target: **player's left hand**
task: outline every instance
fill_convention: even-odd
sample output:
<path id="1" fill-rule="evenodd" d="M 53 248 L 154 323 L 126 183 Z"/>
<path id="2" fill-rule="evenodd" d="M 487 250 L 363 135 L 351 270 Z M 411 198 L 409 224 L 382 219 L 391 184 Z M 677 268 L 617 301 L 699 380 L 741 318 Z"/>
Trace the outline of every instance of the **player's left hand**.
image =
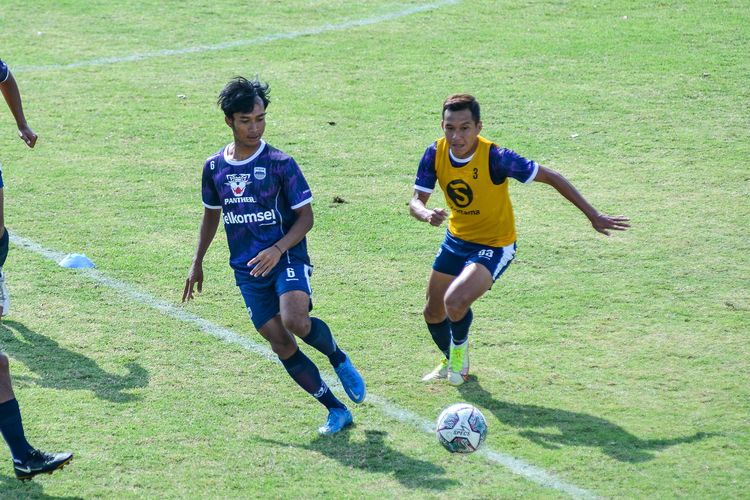
<path id="1" fill-rule="evenodd" d="M 250 270 L 250 274 L 254 277 L 265 277 L 274 268 L 281 258 L 282 252 L 278 247 L 274 245 L 263 250 L 247 263 L 248 266 L 255 266 Z"/>
<path id="2" fill-rule="evenodd" d="M 36 133 L 32 129 L 27 126 L 19 127 L 18 133 L 20 138 L 26 143 L 29 148 L 34 148 L 36 142 L 38 137 Z"/>
<path id="3" fill-rule="evenodd" d="M 630 227 L 629 218 L 621 215 L 617 216 L 612 216 L 605 214 L 598 213 L 598 214 L 591 218 L 591 222 L 594 229 L 599 232 L 608 236 L 610 235 L 610 230 L 623 231 Z"/>

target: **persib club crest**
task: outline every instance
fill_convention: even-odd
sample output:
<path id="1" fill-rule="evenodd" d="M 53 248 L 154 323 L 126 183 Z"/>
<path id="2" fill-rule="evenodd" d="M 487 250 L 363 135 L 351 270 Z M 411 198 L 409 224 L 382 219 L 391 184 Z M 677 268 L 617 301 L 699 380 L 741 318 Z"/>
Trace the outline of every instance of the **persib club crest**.
<path id="1" fill-rule="evenodd" d="M 243 195 L 247 185 L 251 182 L 249 174 L 227 174 L 227 180 L 226 185 L 230 186 L 232 192 L 235 197 L 239 197 Z"/>
<path id="2" fill-rule="evenodd" d="M 263 180 L 266 176 L 266 169 L 267 168 L 258 166 L 259 167 L 255 167 L 253 172 L 254 176 L 257 180 Z"/>

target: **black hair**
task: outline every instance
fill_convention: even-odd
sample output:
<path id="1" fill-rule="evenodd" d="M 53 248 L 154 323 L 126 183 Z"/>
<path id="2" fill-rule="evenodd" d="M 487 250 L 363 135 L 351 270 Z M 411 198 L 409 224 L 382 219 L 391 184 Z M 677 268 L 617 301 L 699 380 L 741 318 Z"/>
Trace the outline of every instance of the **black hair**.
<path id="1" fill-rule="evenodd" d="M 260 98 L 266 108 L 270 102 L 269 95 L 269 84 L 260 81 L 257 77 L 251 81 L 241 76 L 237 76 L 228 82 L 219 95 L 217 103 L 227 117 L 231 119 L 236 112 L 244 113 L 248 113 L 252 111 L 256 102 L 256 98 Z"/>
<path id="2" fill-rule="evenodd" d="M 469 109 L 471 112 L 473 120 L 478 123 L 480 120 L 480 105 L 473 95 L 465 94 L 455 94 L 450 96 L 444 101 L 442 115 L 444 119 L 445 110 L 458 111 L 465 109 Z"/>

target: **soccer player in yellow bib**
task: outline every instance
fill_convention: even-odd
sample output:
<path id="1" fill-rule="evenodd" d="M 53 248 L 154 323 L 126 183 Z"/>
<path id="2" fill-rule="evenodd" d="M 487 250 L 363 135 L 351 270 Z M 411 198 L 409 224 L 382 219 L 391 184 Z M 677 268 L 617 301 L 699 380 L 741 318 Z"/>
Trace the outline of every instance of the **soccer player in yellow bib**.
<path id="1" fill-rule="evenodd" d="M 473 316 L 470 306 L 487 291 L 513 260 L 516 250 L 516 234 L 513 209 L 508 191 L 509 177 L 526 184 L 535 181 L 549 184 L 587 216 L 595 230 L 606 235 L 612 230 L 626 230 L 629 226 L 629 218 L 622 216 L 609 216 L 596 210 L 563 175 L 520 156 L 512 150 L 502 148 L 479 135 L 482 129 L 479 104 L 473 96 L 466 94 L 455 94 L 444 100 L 441 127 L 445 135 L 427 148 L 418 168 L 410 212 L 414 218 L 438 227 L 448 218 L 446 236 L 435 258 L 428 285 L 424 317 L 433 340 L 444 356 L 439 365 L 424 377 L 424 381 L 446 378 L 453 385 L 460 385 L 469 379 L 468 335 Z M 437 182 L 441 185 L 449 211 L 441 208 L 427 208 L 427 203 Z"/>

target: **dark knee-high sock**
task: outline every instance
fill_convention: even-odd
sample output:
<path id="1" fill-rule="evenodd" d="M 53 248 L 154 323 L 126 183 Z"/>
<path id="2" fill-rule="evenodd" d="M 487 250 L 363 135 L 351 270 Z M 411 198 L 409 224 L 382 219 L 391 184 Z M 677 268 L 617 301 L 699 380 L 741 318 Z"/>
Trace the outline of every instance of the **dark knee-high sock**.
<path id="1" fill-rule="evenodd" d="M 446 317 L 441 323 L 427 323 L 428 329 L 435 343 L 440 350 L 449 359 L 449 354 L 451 335 L 451 326 L 449 321 Z"/>
<path id="2" fill-rule="evenodd" d="M 9 247 L 9 236 L 7 228 L 4 229 L 3 235 L 0 239 L 0 269 L 4 264 L 8 255 Z"/>
<path id="3" fill-rule="evenodd" d="M 335 408 L 345 408 L 345 406 L 336 398 L 322 379 L 317 367 L 299 348 L 292 356 L 285 360 L 281 361 L 289 375 L 306 391 L 314 397 L 328 409 Z"/>
<path id="4" fill-rule="evenodd" d="M 454 346 L 455 345 L 461 345 L 468 339 L 469 329 L 473 319 L 473 314 L 470 307 L 464 317 L 460 320 L 455 322 L 451 322 L 451 333 Z"/>
<path id="5" fill-rule="evenodd" d="M 16 399 L 13 399 L 0 404 L 0 430 L 11 451 L 13 458 L 21 463 L 27 459 L 29 452 L 33 450 L 31 446 L 27 441 L 24 434 L 19 406 Z"/>
<path id="6" fill-rule="evenodd" d="M 338 347 L 328 326 L 325 322 L 315 317 L 311 317 L 311 329 L 308 335 L 302 339 L 306 343 L 312 346 L 328 357 L 331 364 L 334 368 L 338 367 L 346 358 L 345 353 Z"/>

